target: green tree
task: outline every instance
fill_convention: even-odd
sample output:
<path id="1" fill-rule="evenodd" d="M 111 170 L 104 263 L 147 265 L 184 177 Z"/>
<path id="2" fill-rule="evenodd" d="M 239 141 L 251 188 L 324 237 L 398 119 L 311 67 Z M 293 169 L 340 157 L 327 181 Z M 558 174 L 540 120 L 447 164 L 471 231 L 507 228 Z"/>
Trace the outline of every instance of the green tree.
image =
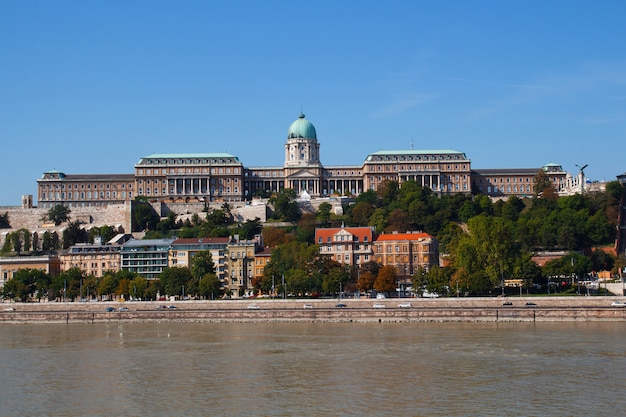
<path id="1" fill-rule="evenodd" d="M 384 208 L 379 208 L 374 211 L 367 224 L 374 227 L 376 232 L 379 233 L 382 231 L 384 231 L 387 225 L 388 218 L 387 215 L 387 210 Z"/>
<path id="2" fill-rule="evenodd" d="M 286 189 L 277 193 L 275 193 L 269 200 L 269 202 L 272 206 L 274 211 L 274 218 L 290 222 L 296 222 L 299 218 L 300 214 L 296 200 L 296 192 L 292 189 Z"/>
<path id="3" fill-rule="evenodd" d="M 31 297 L 37 297 L 39 300 L 47 295 L 51 280 L 49 275 L 42 270 L 36 269 L 18 269 L 12 278 L 6 282 L 2 289 L 2 297 L 6 299 L 12 299 L 16 301 L 25 302 L 30 301 Z"/>
<path id="4" fill-rule="evenodd" d="M 454 268 L 463 268 L 469 276 L 479 273 L 488 278 L 490 288 L 500 285 L 502 281 L 511 273 L 515 258 L 521 254 L 514 241 L 510 225 L 500 218 L 480 215 L 469 220 L 468 225 L 469 233 L 461 237 L 452 255 Z"/>
<path id="5" fill-rule="evenodd" d="M 99 236 L 104 244 L 111 240 L 118 232 L 113 226 L 106 225 L 99 227 L 94 227 L 89 230 L 88 237 L 88 243 L 94 243 L 95 237 Z"/>
<path id="6" fill-rule="evenodd" d="M 80 221 L 75 221 L 69 223 L 67 228 L 62 231 L 63 250 L 79 243 L 87 243 L 88 239 L 88 234 L 80 225 Z"/>
<path id="7" fill-rule="evenodd" d="M 321 227 L 326 227 L 328 226 L 331 214 L 332 206 L 331 204 L 327 202 L 323 202 L 318 206 L 318 210 L 316 215 L 317 219 L 319 222 Z"/>
<path id="8" fill-rule="evenodd" d="M 355 205 L 350 208 L 348 215 L 350 220 L 350 224 L 354 226 L 367 226 L 370 219 L 374 213 L 375 209 L 375 206 L 367 202 L 363 201 L 357 201 Z"/>
<path id="9" fill-rule="evenodd" d="M 331 294 L 338 294 L 341 290 L 345 290 L 345 286 L 349 279 L 349 272 L 342 264 L 335 263 L 328 273 L 324 275 L 322 286 L 324 293 Z"/>
<path id="10" fill-rule="evenodd" d="M 0 228 L 8 228 L 12 227 L 10 225 L 8 212 L 3 213 L 5 214 L 0 214 Z"/>
<path id="11" fill-rule="evenodd" d="M 175 295 L 182 295 L 185 286 L 189 287 L 189 282 L 193 277 L 189 268 L 185 267 L 168 267 L 163 270 L 160 275 L 160 279 L 161 285 L 166 294 L 170 296 Z"/>
<path id="12" fill-rule="evenodd" d="M 42 221 L 51 221 L 57 226 L 69 220 L 69 216 L 72 210 L 68 207 L 60 204 L 58 204 L 49 209 L 47 213 L 43 216 Z"/>
<path id="13" fill-rule="evenodd" d="M 136 198 L 131 207 L 132 227 L 132 231 L 155 230 L 160 219 L 157 213 L 155 212 L 153 207 L 146 201 L 140 198 Z"/>
<path id="14" fill-rule="evenodd" d="M 11 243 L 12 241 L 14 251 L 15 251 L 19 256 L 22 250 L 22 235 L 23 234 L 18 231 L 11 233 Z"/>
<path id="15" fill-rule="evenodd" d="M 74 267 L 62 272 L 52 279 L 52 287 L 55 292 L 55 294 L 58 298 L 65 299 L 65 301 L 74 301 L 79 295 L 83 280 L 85 279 L 85 274 L 81 269 Z"/>
<path id="16" fill-rule="evenodd" d="M 200 280 L 208 274 L 215 274 L 215 266 L 213 262 L 211 252 L 208 250 L 204 250 L 196 253 L 193 256 L 190 263 L 190 267 L 191 275 L 195 278 Z"/>
<path id="17" fill-rule="evenodd" d="M 214 299 L 219 298 L 223 295 L 223 291 L 220 280 L 218 278 L 214 273 L 206 273 L 200 280 L 198 287 L 198 295 L 206 299 Z"/>
<path id="18" fill-rule="evenodd" d="M 244 222 L 239 229 L 240 238 L 244 240 L 249 240 L 253 239 L 256 235 L 260 234 L 263 227 L 260 220 L 257 216 L 255 219 L 251 220 L 250 219 Z"/>

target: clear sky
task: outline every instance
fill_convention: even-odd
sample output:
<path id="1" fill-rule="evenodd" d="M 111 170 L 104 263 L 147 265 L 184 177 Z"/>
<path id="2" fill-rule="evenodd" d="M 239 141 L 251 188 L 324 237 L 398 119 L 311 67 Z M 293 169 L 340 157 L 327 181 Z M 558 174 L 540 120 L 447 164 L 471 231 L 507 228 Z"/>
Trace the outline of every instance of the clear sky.
<path id="1" fill-rule="evenodd" d="M 45 171 L 56 169 L 69 174 L 131 173 L 139 158 L 154 153 L 196 153 L 227 152 L 238 156 L 245 166 L 282 166 L 288 127 L 303 111 L 316 128 L 323 165 L 361 164 L 368 154 L 379 150 L 450 149 L 465 152 L 475 168 L 534 168 L 552 162 L 576 173 L 577 165 L 589 164 L 585 171 L 590 180 L 611 180 L 626 171 L 626 1 L 529 0 L 491 1 L 270 1 L 119 1 L 0 1 L 0 206 L 19 205 L 21 194 L 37 194 L 36 181 Z"/>

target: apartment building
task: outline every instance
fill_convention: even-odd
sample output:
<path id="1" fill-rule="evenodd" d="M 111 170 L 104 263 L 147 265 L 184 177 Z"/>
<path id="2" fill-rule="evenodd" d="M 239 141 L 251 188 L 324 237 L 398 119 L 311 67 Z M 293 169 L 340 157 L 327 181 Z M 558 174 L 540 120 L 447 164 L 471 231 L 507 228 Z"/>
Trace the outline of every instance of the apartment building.
<path id="1" fill-rule="evenodd" d="M 226 282 L 228 267 L 227 246 L 231 239 L 227 237 L 222 238 L 180 238 L 173 241 L 170 246 L 169 251 L 169 259 L 168 263 L 170 267 L 190 267 L 192 259 L 198 252 L 205 251 L 209 251 L 215 268 L 215 274 L 222 283 Z"/>
<path id="2" fill-rule="evenodd" d="M 122 247 L 120 252 L 121 258 L 121 269 L 137 273 L 147 279 L 157 279 L 164 268 L 168 267 L 168 255 L 170 246 L 175 239 L 146 239 L 144 240 L 132 240 L 125 243 Z"/>
<path id="3" fill-rule="evenodd" d="M 319 245 L 320 249 L 320 255 L 329 257 L 333 260 L 339 263 L 352 266 L 359 266 L 372 260 L 373 229 L 370 227 L 342 227 L 340 228 L 317 228 L 315 231 L 315 243 Z"/>
<path id="4" fill-rule="evenodd" d="M 120 256 L 121 246 L 116 245 L 100 244 L 79 244 L 72 246 L 59 254 L 61 266 L 61 271 L 66 271 L 72 268 L 79 268 L 87 275 L 92 275 L 96 277 L 101 277 L 107 272 L 116 272 L 121 269 Z"/>
<path id="5" fill-rule="evenodd" d="M 252 281 L 255 273 L 255 255 L 260 245 L 258 240 L 239 240 L 236 235 L 227 245 L 228 267 L 228 276 L 225 287 L 226 289 L 231 291 L 233 297 L 238 297 L 242 296 L 253 293 L 253 285 Z"/>
<path id="6" fill-rule="evenodd" d="M 32 269 L 41 270 L 53 277 L 59 274 L 61 270 L 59 257 L 55 255 L 43 255 L 41 256 L 26 256 L 4 257 L 0 257 L 0 289 L 9 280 L 13 278 L 19 269 Z"/>
<path id="7" fill-rule="evenodd" d="M 439 264 L 439 253 L 438 242 L 436 238 L 426 233 L 420 232 L 412 232 L 402 233 L 395 232 L 381 234 L 376 237 L 373 247 L 373 257 L 376 262 L 382 265 L 394 266 L 400 278 L 407 281 L 421 268 L 428 269 Z"/>

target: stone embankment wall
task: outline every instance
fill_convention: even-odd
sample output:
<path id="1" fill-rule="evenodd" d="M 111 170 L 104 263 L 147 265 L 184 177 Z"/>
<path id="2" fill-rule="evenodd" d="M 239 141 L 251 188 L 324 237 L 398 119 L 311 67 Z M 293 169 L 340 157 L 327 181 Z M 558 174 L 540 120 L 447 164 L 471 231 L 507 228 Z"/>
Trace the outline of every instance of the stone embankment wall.
<path id="1" fill-rule="evenodd" d="M 103 207 L 70 207 L 70 221 L 79 220 L 85 223 L 84 227 L 98 227 L 107 225 L 112 226 L 122 226 L 128 234 L 131 229 L 131 220 L 130 203 L 128 204 L 110 205 Z M 42 234 L 46 231 L 61 233 L 67 226 L 67 224 L 62 224 L 58 226 L 44 221 L 42 219 L 50 209 L 38 208 L 4 207 L 0 207 L 0 213 L 7 213 L 11 227 L 10 229 L 0 229 L 0 245 L 4 243 L 5 234 L 24 228 L 33 233 L 38 232 Z"/>
<path id="2" fill-rule="evenodd" d="M 513 299 L 492 298 L 430 299 L 341 300 L 346 308 L 336 308 L 337 300 L 272 300 L 266 299 L 215 301 L 179 301 L 171 303 L 177 309 L 157 309 L 163 302 L 135 302 L 41 303 L 19 304 L 5 303 L 0 306 L 0 323 L 25 323 L 48 322 L 62 323 L 156 321 L 241 322 L 424 322 L 490 322 L 589 321 L 626 321 L 626 308 L 610 306 L 620 297 L 568 297 L 528 298 L 522 297 Z M 411 308 L 398 308 L 399 302 L 411 302 Z M 513 306 L 503 306 L 503 300 L 512 301 Z M 115 307 L 115 312 L 105 312 L 106 307 Z M 374 304 L 384 305 L 384 308 L 374 308 Z M 119 311 L 119 307 L 126 307 L 129 311 Z M 537 305 L 526 306 L 527 301 Z"/>

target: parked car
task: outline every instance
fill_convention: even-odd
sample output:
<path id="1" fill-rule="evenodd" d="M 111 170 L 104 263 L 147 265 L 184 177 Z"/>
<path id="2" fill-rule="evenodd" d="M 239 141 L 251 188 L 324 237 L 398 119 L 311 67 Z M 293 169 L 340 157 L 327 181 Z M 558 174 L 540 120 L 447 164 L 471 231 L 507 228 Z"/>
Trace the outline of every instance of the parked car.
<path id="1" fill-rule="evenodd" d="M 378 309 L 382 309 L 386 307 L 385 304 L 379 303 L 375 303 L 373 306 L 373 308 Z"/>
<path id="2" fill-rule="evenodd" d="M 169 305 L 168 307 L 167 305 L 167 309 L 173 310 L 178 308 L 177 307 L 173 305 Z"/>
<path id="3" fill-rule="evenodd" d="M 121 312 L 126 312 L 130 311 L 129 308 L 125 307 L 120 307 L 119 310 Z"/>
<path id="4" fill-rule="evenodd" d="M 537 304 L 533 302 L 528 302 L 527 301 L 526 306 L 529 307 L 537 306 Z"/>
<path id="5" fill-rule="evenodd" d="M 346 308 L 347 306 L 348 305 L 341 303 L 339 303 L 335 305 L 335 308 Z"/>
<path id="6" fill-rule="evenodd" d="M 246 307 L 249 309 L 259 309 L 260 307 L 256 304 L 251 304 Z"/>
<path id="7" fill-rule="evenodd" d="M 155 308 L 158 310 L 160 310 L 167 309 L 167 306 L 163 305 L 159 305 Z"/>
<path id="8" fill-rule="evenodd" d="M 412 306 L 410 302 L 401 302 L 403 303 L 399 303 L 398 306 L 400 308 L 412 308 Z"/>
<path id="9" fill-rule="evenodd" d="M 113 307 L 108 307 L 104 310 L 107 312 L 113 312 L 117 310 Z"/>
<path id="10" fill-rule="evenodd" d="M 502 304 L 504 306 L 511 306 L 514 304 L 510 301 L 507 301 Z"/>
<path id="11" fill-rule="evenodd" d="M 303 308 L 306 309 L 313 309 L 313 305 L 311 304 L 304 304 Z"/>
<path id="12" fill-rule="evenodd" d="M 3 311 L 8 312 L 15 311 L 15 308 L 11 307 L 8 307 L 3 309 L 5 310 Z"/>
<path id="13" fill-rule="evenodd" d="M 610 305 L 613 307 L 626 307 L 626 302 L 622 301 L 615 301 Z"/>

